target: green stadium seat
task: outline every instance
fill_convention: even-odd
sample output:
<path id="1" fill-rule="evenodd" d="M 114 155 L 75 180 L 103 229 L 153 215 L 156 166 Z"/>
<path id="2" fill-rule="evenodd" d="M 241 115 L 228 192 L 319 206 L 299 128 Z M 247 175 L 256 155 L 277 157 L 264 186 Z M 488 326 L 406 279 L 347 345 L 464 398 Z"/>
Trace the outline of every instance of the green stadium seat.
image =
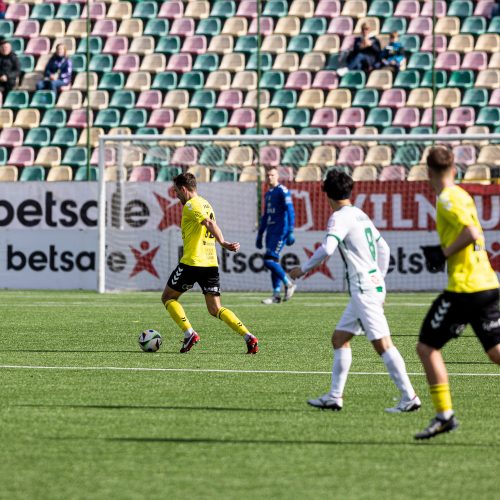
<path id="1" fill-rule="evenodd" d="M 198 71 L 203 71 L 209 73 L 215 71 L 219 68 L 220 60 L 219 55 L 215 53 L 206 53 L 198 55 L 193 65 L 193 70 Z"/>
<path id="2" fill-rule="evenodd" d="M 116 127 L 120 126 L 120 113 L 118 109 L 110 108 L 106 108 L 108 109 L 103 109 L 99 111 L 96 117 L 93 126 L 103 128 L 106 130 Z"/>
<path id="3" fill-rule="evenodd" d="M 52 128 L 58 128 L 65 127 L 67 122 L 67 117 L 66 110 L 58 108 L 53 108 L 46 110 L 40 123 L 40 127 L 41 126 Z"/>
<path id="4" fill-rule="evenodd" d="M 179 36 L 162 36 L 159 40 L 154 51 L 158 53 L 169 54 L 175 54 L 179 52 L 181 48 L 181 40 Z"/>
<path id="5" fill-rule="evenodd" d="M 19 181 L 23 182 L 40 181 L 45 181 L 45 169 L 41 166 L 27 166 L 22 169 Z"/>
<path id="6" fill-rule="evenodd" d="M 471 16 L 463 20 L 461 28 L 460 33 L 469 34 L 476 36 L 486 33 L 487 27 L 487 22 L 485 18 L 481 16 Z"/>
<path id="7" fill-rule="evenodd" d="M 198 90 L 203 88 L 205 80 L 204 74 L 200 71 L 192 71 L 190 72 L 183 73 L 180 79 L 178 86 L 179 89 L 184 89 L 189 91 L 193 91 Z"/>
<path id="8" fill-rule="evenodd" d="M 136 102 L 136 98 L 135 93 L 131 90 L 118 90 L 114 92 L 114 93 L 110 101 L 109 106 L 113 108 L 117 108 L 122 110 L 125 109 L 131 109 L 135 107 Z"/>
<path id="9" fill-rule="evenodd" d="M 212 182 L 233 182 L 238 180 L 238 174 L 237 170 L 230 171 L 224 170 L 216 170 L 213 174 L 211 181 Z"/>
<path id="10" fill-rule="evenodd" d="M 489 99 L 488 90 L 483 88 L 469 88 L 465 90 L 463 95 L 461 105 L 464 106 L 472 106 L 476 108 L 481 108 L 487 106 Z"/>
<path id="11" fill-rule="evenodd" d="M 34 56 L 32 55 L 23 55 L 25 54 L 18 56 L 20 67 L 21 72 L 25 73 L 32 72 L 34 71 L 35 63 Z"/>
<path id="12" fill-rule="evenodd" d="M 337 54 L 330 54 L 326 63 L 325 70 L 336 70 L 339 68 L 340 64 L 340 54 L 335 53 Z"/>
<path id="13" fill-rule="evenodd" d="M 326 33 L 328 25 L 326 18 L 322 17 L 313 17 L 311 18 L 304 19 L 303 24 L 301 30 L 301 34 L 317 36 L 321 35 Z"/>
<path id="14" fill-rule="evenodd" d="M 77 129 L 64 127 L 56 130 L 52 139 L 51 144 L 53 146 L 66 147 L 72 147 L 77 145 L 78 139 L 78 133 Z"/>
<path id="15" fill-rule="evenodd" d="M 24 139 L 23 145 L 37 148 L 47 146 L 50 144 L 50 139 L 51 135 L 49 127 L 36 127 L 38 128 L 33 128 L 28 131 Z"/>
<path id="16" fill-rule="evenodd" d="M 125 75 L 121 72 L 111 72 L 107 73 L 104 73 L 102 77 L 98 86 L 99 90 L 117 90 L 122 89 L 125 83 Z"/>
<path id="17" fill-rule="evenodd" d="M 297 91 L 293 90 L 284 89 L 280 89 L 275 92 L 271 101 L 270 106 L 272 107 L 276 107 L 284 109 L 292 109 L 296 107 L 297 103 Z"/>
<path id="18" fill-rule="evenodd" d="M 302 109 L 297 108 L 295 109 L 289 109 L 283 121 L 283 127 L 291 127 L 296 129 L 300 129 L 309 126 L 311 118 L 311 113 L 309 109 L 302 108 Z"/>
<path id="19" fill-rule="evenodd" d="M 367 15 L 375 17 L 386 18 L 391 17 L 394 11 L 394 8 L 392 0 L 375 0 L 370 3 L 369 9 Z"/>
<path id="20" fill-rule="evenodd" d="M 352 106 L 354 107 L 373 108 L 377 106 L 379 101 L 379 93 L 377 89 L 368 88 L 366 89 L 362 89 L 357 91 L 352 102 Z"/>
<path id="21" fill-rule="evenodd" d="M 87 164 L 87 148 L 83 146 L 77 146 L 68 148 L 64 154 L 62 161 L 62 164 L 70 166 L 76 168 L 88 165 Z"/>
<path id="22" fill-rule="evenodd" d="M 463 18 L 470 16 L 473 14 L 474 7 L 472 1 L 468 0 L 453 0 L 448 7 L 447 16 L 454 16 L 458 17 Z"/>
<path id="23" fill-rule="evenodd" d="M 2 146 L 1 148 L 0 146 L 0 165 L 5 165 L 7 162 L 8 156 L 8 152 L 7 148 Z"/>
<path id="24" fill-rule="evenodd" d="M 500 33 L 500 16 L 497 15 L 491 19 L 488 29 L 488 33 L 496 33 L 494 34 Z"/>
<path id="25" fill-rule="evenodd" d="M 91 165 L 88 169 L 87 166 L 81 166 L 77 168 L 74 177 L 74 181 L 97 181 L 99 176 L 99 171 L 98 167 L 92 166 Z"/>
<path id="26" fill-rule="evenodd" d="M 34 4 L 30 14 L 30 19 L 42 21 L 53 19 L 55 16 L 55 3 L 43 3 L 39 4 Z"/>
<path id="27" fill-rule="evenodd" d="M 0 19 L 0 36 L 7 38 L 9 38 L 13 35 L 14 31 L 14 25 L 13 21 L 9 20 L 2 19 L 1 21 Z"/>
<path id="28" fill-rule="evenodd" d="M 157 135 L 159 134 L 159 130 L 157 128 L 153 127 L 138 127 L 135 132 L 138 135 Z"/>
<path id="29" fill-rule="evenodd" d="M 236 4 L 234 0 L 218 0 L 212 4 L 212 8 L 210 14 L 213 17 L 217 17 L 225 19 L 235 16 L 236 12 Z"/>
<path id="30" fill-rule="evenodd" d="M 175 176 L 180 175 L 178 174 L 182 173 L 182 169 L 179 167 L 166 166 L 162 166 L 159 171 L 157 175 L 156 182 L 171 182 Z"/>
<path id="31" fill-rule="evenodd" d="M 133 11 L 132 17 L 139 18 L 144 20 L 151 19 L 156 19 L 158 12 L 158 2 L 154 1 L 145 1 L 137 3 Z"/>
<path id="32" fill-rule="evenodd" d="M 155 75 L 153 82 L 150 88 L 156 90 L 166 91 L 177 88 L 177 74 L 172 71 L 167 71 L 165 72 L 159 73 Z"/>
<path id="33" fill-rule="evenodd" d="M 152 18 L 148 20 L 146 25 L 144 29 L 143 35 L 146 36 L 160 37 L 168 35 L 169 29 L 169 21 L 166 19 L 158 19 Z"/>
<path id="34" fill-rule="evenodd" d="M 364 72 L 356 70 L 354 71 L 350 71 L 343 76 L 338 87 L 343 88 L 356 89 L 361 89 L 365 87 L 366 81 L 366 76 Z"/>
<path id="35" fill-rule="evenodd" d="M 227 126 L 229 119 L 229 114 L 227 109 L 214 108 L 206 111 L 201 124 L 202 126 L 206 126 L 218 129 L 219 128 Z"/>
<path id="36" fill-rule="evenodd" d="M 272 54 L 265 52 L 261 52 L 260 57 L 260 65 L 261 71 L 267 71 L 271 69 L 273 64 L 273 58 Z M 253 52 L 248 58 L 246 66 L 246 70 L 257 70 L 259 65 L 258 54 Z"/>
<path id="37" fill-rule="evenodd" d="M 432 53 L 428 52 L 416 52 L 411 55 L 409 62 L 408 60 L 407 69 L 415 69 L 423 71 L 428 70 L 433 68 L 433 62 Z"/>
<path id="38" fill-rule="evenodd" d="M 474 86 L 475 76 L 473 70 L 459 70 L 451 72 L 450 77 L 448 81 L 448 87 L 453 87 L 457 88 L 466 89 L 470 88 Z"/>
<path id="39" fill-rule="evenodd" d="M 284 166 L 299 167 L 306 166 L 310 156 L 310 153 L 306 145 L 299 144 L 288 148 L 286 148 L 282 158 L 281 163 Z"/>
<path id="40" fill-rule="evenodd" d="M 421 153 L 419 145 L 408 144 L 402 145 L 404 146 L 399 146 L 396 150 L 392 160 L 392 165 L 412 166 L 418 164 L 420 161 L 420 155 Z"/>
<path id="41" fill-rule="evenodd" d="M 257 51 L 257 35 L 243 35 L 245 36 L 238 37 L 236 41 L 234 51 L 237 52 L 242 52 L 248 54 L 253 53 Z"/>
<path id="42" fill-rule="evenodd" d="M 25 47 L 25 41 L 23 38 L 15 37 L 11 37 L 9 41 L 10 41 L 12 47 L 12 51 L 18 55 L 18 56 L 24 53 Z"/>
<path id="43" fill-rule="evenodd" d="M 146 126 L 148 119 L 148 111 L 144 109 L 128 109 L 125 113 L 121 121 L 120 125 L 124 127 L 128 127 L 134 129 L 138 127 L 142 127 Z"/>
<path id="44" fill-rule="evenodd" d="M 222 27 L 222 23 L 220 18 L 216 17 L 210 17 L 205 19 L 201 19 L 197 25 L 195 33 L 198 35 L 204 35 L 208 37 L 215 36 L 221 33 Z"/>
<path id="45" fill-rule="evenodd" d="M 438 89 L 446 87 L 447 83 L 447 74 L 445 70 L 435 70 L 434 73 L 435 85 Z M 428 70 L 424 72 L 420 85 L 422 87 L 429 88 L 433 87 L 433 70 Z"/>
<path id="46" fill-rule="evenodd" d="M 400 42 L 402 46 L 406 52 L 419 52 L 421 45 L 421 41 L 419 35 L 409 34 L 405 34 L 400 36 Z"/>
<path id="47" fill-rule="evenodd" d="M 73 71 L 75 74 L 86 71 L 87 63 L 86 55 L 82 54 L 73 54 L 70 58 L 72 62 L 73 67 Z"/>
<path id="48" fill-rule="evenodd" d="M 217 132 L 214 128 L 206 126 L 201 126 L 197 128 L 190 130 L 189 133 L 188 137 L 192 136 L 201 135 L 213 135 Z M 197 141 L 191 141 L 187 140 L 186 143 L 188 145 L 195 145 L 199 146 L 199 142 Z M 207 142 L 204 144 L 209 145 L 212 143 L 207 141 Z"/>
<path id="49" fill-rule="evenodd" d="M 432 134 L 433 132 L 432 127 L 426 126 L 421 126 L 410 129 L 410 135 L 425 134 Z M 419 141 L 419 143 L 418 144 L 427 146 L 432 145 L 433 141 L 429 140 L 430 141 Z"/>
<path id="50" fill-rule="evenodd" d="M 285 17 L 288 13 L 288 4 L 286 0 L 271 0 L 266 2 L 263 8 L 262 12 L 262 16 L 266 16 L 276 18 Z"/>
<path id="51" fill-rule="evenodd" d="M 37 109 L 49 109 L 54 107 L 56 99 L 56 94 L 49 90 L 43 90 L 39 91 L 36 91 L 33 95 L 30 106 Z"/>
<path id="52" fill-rule="evenodd" d="M 205 147 L 201 153 L 198 161 L 199 165 L 206 166 L 223 166 L 225 162 L 226 156 L 226 150 L 220 146 L 213 145 Z"/>
<path id="53" fill-rule="evenodd" d="M 197 90 L 193 95 L 190 101 L 190 107 L 193 107 L 203 109 L 210 109 L 214 107 L 216 103 L 217 95 L 214 90 Z"/>
<path id="54" fill-rule="evenodd" d="M 78 45 L 77 49 L 77 53 L 87 54 L 87 43 L 89 47 L 89 52 L 92 54 L 97 54 L 102 52 L 103 46 L 103 41 L 101 37 L 92 35 L 87 39 L 86 37 L 81 39 Z"/>
<path id="55" fill-rule="evenodd" d="M 285 77 L 284 72 L 276 70 L 272 70 L 264 73 L 261 78 L 260 87 L 261 89 L 276 90 L 283 88 L 285 81 Z"/>
<path id="56" fill-rule="evenodd" d="M 384 128 L 390 126 L 392 122 L 393 116 L 392 109 L 383 107 L 375 107 L 370 110 L 366 119 L 365 126 L 369 126 L 376 127 L 380 131 Z"/>
<path id="57" fill-rule="evenodd" d="M 304 127 L 298 131 L 299 134 L 304 135 L 320 135 L 324 134 L 324 132 L 322 128 L 316 127 Z M 314 141 L 307 144 L 311 147 L 316 147 L 322 145 L 321 141 Z"/>
<path id="58" fill-rule="evenodd" d="M 290 52 L 295 52 L 302 55 L 311 52 L 313 48 L 314 42 L 312 35 L 298 35 L 291 38 L 288 44 L 287 51 Z"/>
<path id="59" fill-rule="evenodd" d="M 74 19 L 79 19 L 81 14 L 81 9 L 79 3 L 66 3 L 68 4 L 61 3 L 56 14 L 55 19 L 61 19 L 68 22 Z"/>
<path id="60" fill-rule="evenodd" d="M 94 54 L 91 58 L 89 64 L 89 71 L 95 71 L 93 72 L 103 73 L 112 71 L 114 63 L 113 56 L 110 54 Z"/>
<path id="61" fill-rule="evenodd" d="M 385 127 L 382 131 L 381 134 L 386 135 L 402 135 L 406 134 L 406 131 L 404 127 L 394 126 L 387 126 L 389 127 Z M 405 144 L 405 141 L 390 141 L 390 142 L 382 139 L 379 142 L 380 145 L 388 145 L 392 147 L 396 146 L 400 146 Z"/>
<path id="62" fill-rule="evenodd" d="M 476 120 L 476 125 L 488 126 L 491 131 L 494 127 L 498 127 L 500 124 L 500 108 L 496 106 L 487 106 L 480 110 Z"/>
<path id="63" fill-rule="evenodd" d="M 387 17 L 384 22 L 381 29 L 381 34 L 388 34 L 397 31 L 401 35 L 406 33 L 407 29 L 407 22 L 406 18 L 398 17 Z"/>
<path id="64" fill-rule="evenodd" d="M 4 101 L 3 106 L 5 108 L 9 108 L 17 110 L 19 109 L 23 109 L 28 107 L 29 99 L 29 95 L 27 91 L 22 90 L 18 91 L 14 90 L 8 93 Z"/>

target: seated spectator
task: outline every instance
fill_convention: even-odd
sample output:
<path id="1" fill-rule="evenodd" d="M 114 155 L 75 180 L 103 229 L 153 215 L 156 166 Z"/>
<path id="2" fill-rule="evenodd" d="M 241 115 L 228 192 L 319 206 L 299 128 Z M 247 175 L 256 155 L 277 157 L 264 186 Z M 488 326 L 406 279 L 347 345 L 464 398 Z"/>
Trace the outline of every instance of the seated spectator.
<path id="1" fill-rule="evenodd" d="M 0 0 L 0 19 L 4 19 L 5 18 L 5 14 L 7 9 L 7 6 L 4 0 Z"/>
<path id="2" fill-rule="evenodd" d="M 15 88 L 20 71 L 20 66 L 19 61 L 16 55 L 12 50 L 11 44 L 4 38 L 0 36 L 0 91 L 3 95 L 4 98 L 11 89 Z"/>
<path id="3" fill-rule="evenodd" d="M 47 89 L 56 92 L 59 88 L 70 84 L 72 75 L 72 64 L 71 59 L 68 58 L 66 48 L 63 44 L 58 44 L 56 47 L 56 52 L 49 60 L 45 69 L 44 75 L 44 79 L 37 83 L 37 90 L 42 90 Z"/>
<path id="4" fill-rule="evenodd" d="M 381 51 L 381 60 L 377 67 L 383 68 L 384 67 L 390 69 L 395 73 L 397 73 L 404 58 L 404 53 L 403 48 L 401 44 L 398 40 L 400 35 L 395 31 L 390 34 L 389 41 L 388 45 Z"/>
<path id="5" fill-rule="evenodd" d="M 340 76 L 343 76 L 349 70 L 362 70 L 366 72 L 370 72 L 380 60 L 381 47 L 378 39 L 374 36 L 370 36 L 370 28 L 367 23 L 363 23 L 361 27 L 362 32 L 362 36 L 356 38 L 354 44 L 353 50 L 348 53 L 346 60 L 346 67 L 341 68 L 337 71 Z"/>

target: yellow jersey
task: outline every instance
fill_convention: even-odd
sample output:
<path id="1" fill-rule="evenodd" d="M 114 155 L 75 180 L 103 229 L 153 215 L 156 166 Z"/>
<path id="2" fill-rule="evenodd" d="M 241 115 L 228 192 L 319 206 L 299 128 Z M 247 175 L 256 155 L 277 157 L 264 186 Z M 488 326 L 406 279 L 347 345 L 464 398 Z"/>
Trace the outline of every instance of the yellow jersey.
<path id="1" fill-rule="evenodd" d="M 473 198 L 464 190 L 458 186 L 445 187 L 438 197 L 436 222 L 437 230 L 442 248 L 446 248 L 454 241 L 465 227 L 473 225 L 481 230 L 481 237 L 477 241 L 451 256 L 447 258 L 448 284 L 445 290 L 461 293 L 470 293 L 497 288 L 499 284 L 495 271 L 491 267 L 485 248 L 485 242 Z"/>
<path id="2" fill-rule="evenodd" d="M 216 247 L 216 239 L 201 222 L 208 218 L 215 221 L 214 211 L 209 202 L 198 195 L 189 200 L 183 207 L 181 224 L 181 228 L 184 248 L 183 249 L 183 255 L 180 262 L 187 265 L 199 267 L 214 267 L 218 266 Z"/>

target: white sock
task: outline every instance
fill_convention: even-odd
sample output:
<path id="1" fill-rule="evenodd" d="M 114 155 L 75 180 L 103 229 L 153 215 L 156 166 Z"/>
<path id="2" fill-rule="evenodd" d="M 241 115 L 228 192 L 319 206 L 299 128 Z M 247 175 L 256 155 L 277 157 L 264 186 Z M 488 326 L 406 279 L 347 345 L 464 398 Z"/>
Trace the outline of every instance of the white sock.
<path id="1" fill-rule="evenodd" d="M 400 353 L 396 347 L 392 346 L 382 354 L 382 358 L 385 364 L 391 378 L 394 382 L 399 390 L 403 399 L 410 400 L 414 398 L 416 394 L 411 383 L 406 371 L 405 363 Z"/>
<path id="2" fill-rule="evenodd" d="M 244 335 L 245 342 L 246 341 L 247 341 L 255 337 L 253 336 L 255 335 L 250 334 L 252 333 L 248 333 Z"/>
<path id="3" fill-rule="evenodd" d="M 443 420 L 449 420 L 454 414 L 453 410 L 445 410 L 447 411 L 437 413 L 437 415 L 436 416 Z"/>
<path id="4" fill-rule="evenodd" d="M 184 338 L 186 339 L 190 337 L 193 332 L 194 334 L 194 330 L 193 328 L 189 328 L 184 331 Z"/>
<path id="5" fill-rule="evenodd" d="M 351 348 L 340 348 L 334 350 L 334 358 L 332 370 L 332 378 L 330 394 L 332 397 L 342 398 L 350 367 L 352 363 L 352 352 Z"/>

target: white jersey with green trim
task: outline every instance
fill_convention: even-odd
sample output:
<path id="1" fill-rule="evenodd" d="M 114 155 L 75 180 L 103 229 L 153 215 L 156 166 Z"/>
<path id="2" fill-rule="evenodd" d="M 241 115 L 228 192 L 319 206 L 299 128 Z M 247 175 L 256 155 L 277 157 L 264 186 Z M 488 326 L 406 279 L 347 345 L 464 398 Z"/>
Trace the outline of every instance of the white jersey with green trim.
<path id="1" fill-rule="evenodd" d="M 365 292 L 370 291 L 385 292 L 385 284 L 384 277 L 387 271 L 388 263 L 388 246 L 382 238 L 380 233 L 371 220 L 361 209 L 351 205 L 345 205 L 333 213 L 328 220 L 326 237 L 323 245 L 326 246 L 328 238 L 333 238 L 337 240 L 340 253 L 346 267 L 346 277 L 350 292 Z M 385 262 L 381 262 L 378 255 L 380 249 L 385 254 L 384 258 Z M 381 269 L 382 265 L 386 269 Z"/>

